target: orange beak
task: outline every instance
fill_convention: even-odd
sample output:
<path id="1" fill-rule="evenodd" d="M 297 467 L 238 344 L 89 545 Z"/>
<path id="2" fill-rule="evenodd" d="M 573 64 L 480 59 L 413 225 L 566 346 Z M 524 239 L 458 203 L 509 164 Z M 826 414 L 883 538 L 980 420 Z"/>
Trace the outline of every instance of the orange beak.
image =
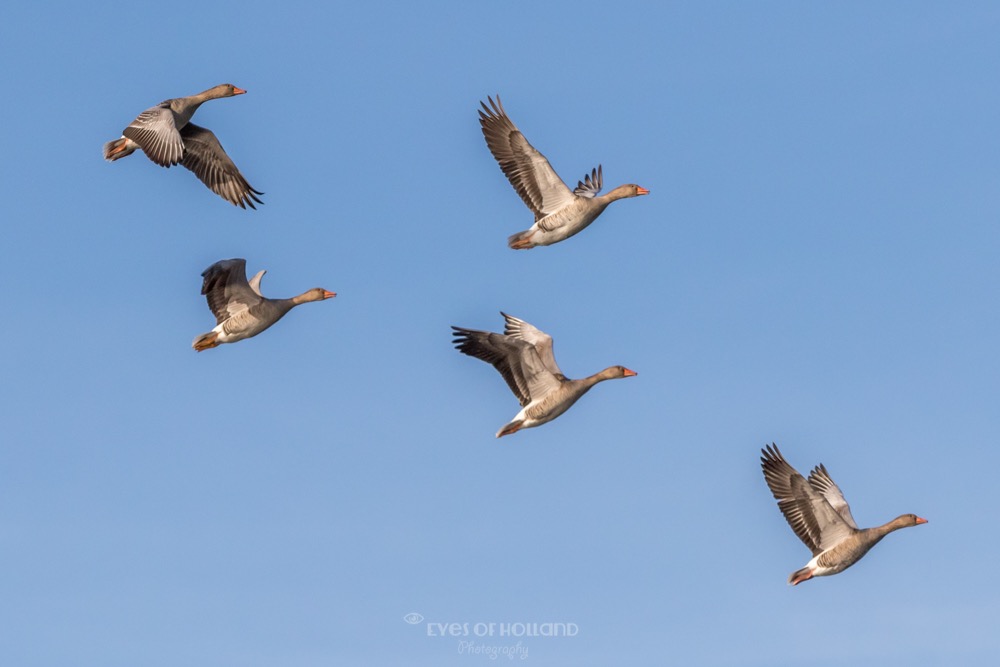
<path id="1" fill-rule="evenodd" d="M 640 195 L 647 195 L 651 192 L 649 190 L 640 186 L 637 186 L 637 194 Z"/>
<path id="2" fill-rule="evenodd" d="M 245 94 L 247 91 L 234 86 L 234 95 Z"/>
<path id="3" fill-rule="evenodd" d="M 925 519 L 918 516 L 915 522 L 917 525 L 927 523 L 929 522 Z"/>
<path id="4" fill-rule="evenodd" d="M 625 368 L 623 372 L 623 376 L 626 377 L 636 376 L 637 374 L 635 371 Z"/>
<path id="5" fill-rule="evenodd" d="M 336 293 L 325 290 L 323 292 L 324 296 L 324 300 L 327 299 L 331 298 L 336 297 Z"/>

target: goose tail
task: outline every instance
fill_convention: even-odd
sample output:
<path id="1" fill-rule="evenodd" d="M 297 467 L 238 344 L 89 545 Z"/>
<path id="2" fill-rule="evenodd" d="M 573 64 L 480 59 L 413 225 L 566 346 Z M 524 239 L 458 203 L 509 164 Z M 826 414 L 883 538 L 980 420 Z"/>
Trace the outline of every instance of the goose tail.
<path id="1" fill-rule="evenodd" d="M 219 333 L 215 331 L 211 331 L 200 335 L 195 338 L 192 344 L 193 349 L 199 352 L 216 347 L 220 344 L 218 337 Z"/>
<path id="2" fill-rule="evenodd" d="M 116 160 L 128 156 L 136 150 L 139 146 L 124 136 L 119 139 L 105 143 L 103 149 L 103 155 L 105 160 L 112 162 Z"/>

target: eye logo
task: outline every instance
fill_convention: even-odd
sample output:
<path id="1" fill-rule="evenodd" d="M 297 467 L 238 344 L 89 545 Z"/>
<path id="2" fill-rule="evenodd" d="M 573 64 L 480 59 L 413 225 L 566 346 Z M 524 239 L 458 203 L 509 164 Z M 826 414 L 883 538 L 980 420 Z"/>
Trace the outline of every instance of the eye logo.
<path id="1" fill-rule="evenodd" d="M 424 620 L 424 617 L 418 613 L 412 612 L 403 617 L 404 621 L 410 624 L 417 624 Z"/>

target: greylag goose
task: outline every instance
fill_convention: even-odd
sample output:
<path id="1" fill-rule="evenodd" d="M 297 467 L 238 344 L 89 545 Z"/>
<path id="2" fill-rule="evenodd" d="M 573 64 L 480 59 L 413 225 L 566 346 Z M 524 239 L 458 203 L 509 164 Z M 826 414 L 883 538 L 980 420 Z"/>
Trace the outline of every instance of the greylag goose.
<path id="1" fill-rule="evenodd" d="M 246 259 L 233 258 L 214 263 L 202 273 L 204 279 L 201 293 L 206 296 L 209 307 L 217 319 L 217 325 L 214 329 L 195 338 L 191 346 L 198 352 L 216 347 L 223 343 L 232 343 L 257 335 L 274 324 L 294 307 L 303 303 L 322 300 L 335 297 L 336 293 L 320 288 L 314 288 L 298 296 L 286 299 L 268 299 L 260 293 L 260 282 L 266 271 L 262 270 L 248 281 L 246 277 Z"/>
<path id="2" fill-rule="evenodd" d="M 796 534 L 812 552 L 813 557 L 806 565 L 789 576 L 788 584 L 795 585 L 817 576 L 827 576 L 842 572 L 860 559 L 887 534 L 899 529 L 925 523 L 928 521 L 913 514 L 904 514 L 881 526 L 861 529 L 857 525 L 842 493 L 822 464 L 815 467 L 806 479 L 785 460 L 774 443 L 762 450 L 761 463 L 764 477 L 786 520 Z"/>
<path id="3" fill-rule="evenodd" d="M 523 249 L 554 244 L 578 233 L 591 224 L 612 201 L 649 194 L 649 190 L 634 184 L 622 185 L 604 195 L 598 195 L 603 186 L 603 173 L 600 165 L 589 174 L 571 191 L 554 170 L 546 158 L 532 146 L 507 115 L 497 95 L 496 101 L 489 97 L 489 106 L 481 102 L 482 108 L 479 112 L 481 127 L 489 149 L 512 185 L 527 206 L 535 215 L 535 222 L 530 229 L 508 237 L 508 246 L 513 249 Z"/>
<path id="4" fill-rule="evenodd" d="M 204 101 L 243 94 L 247 92 L 230 84 L 221 84 L 196 95 L 170 99 L 144 111 L 124 130 L 122 138 L 105 143 L 103 151 L 105 159 L 112 162 L 127 156 L 140 149 L 157 165 L 168 167 L 179 164 L 190 170 L 211 190 L 226 200 L 245 209 L 247 205 L 255 209 L 254 202 L 263 203 L 257 196 L 264 193 L 252 188 L 224 150 L 213 132 L 188 122 Z"/>
<path id="5" fill-rule="evenodd" d="M 505 332 L 501 334 L 453 326 L 455 347 L 461 352 L 490 363 L 499 371 L 522 406 L 520 412 L 496 433 L 497 438 L 546 423 L 561 415 L 597 383 L 606 380 L 634 376 L 635 372 L 622 366 L 613 366 L 584 379 L 567 379 L 554 360 L 552 338 L 529 323 L 501 312 L 505 320 Z"/>

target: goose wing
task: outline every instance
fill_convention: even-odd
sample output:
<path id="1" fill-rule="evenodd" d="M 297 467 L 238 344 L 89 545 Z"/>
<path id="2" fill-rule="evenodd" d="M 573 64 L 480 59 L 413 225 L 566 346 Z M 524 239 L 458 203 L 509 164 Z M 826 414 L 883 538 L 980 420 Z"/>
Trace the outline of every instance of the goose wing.
<path id="1" fill-rule="evenodd" d="M 560 381 L 545 367 L 534 346 L 526 341 L 507 335 L 452 326 L 455 337 L 453 342 L 459 351 L 487 362 L 494 366 L 504 379 L 513 393 L 518 399 L 522 407 L 540 399 L 560 386 Z"/>
<path id="2" fill-rule="evenodd" d="M 839 488 L 829 475 L 824 465 L 820 464 L 813 469 L 808 478 L 809 485 L 824 497 L 833 508 L 850 527 L 857 529 L 858 527 L 851 513 L 850 507 Z"/>
<path id="3" fill-rule="evenodd" d="M 765 479 L 783 515 L 794 532 L 812 552 L 814 556 L 835 545 L 853 533 L 853 529 L 834 508 L 827 499 L 785 460 L 776 446 L 773 444 L 762 450 L 761 464 Z"/>
<path id="4" fill-rule="evenodd" d="M 189 123 L 179 133 L 183 139 L 184 153 L 181 164 L 192 172 L 211 190 L 233 204 L 245 209 L 249 205 L 251 209 L 256 209 L 254 202 L 262 204 L 258 196 L 264 193 L 254 190 L 224 150 L 214 133 L 202 127 Z"/>
<path id="5" fill-rule="evenodd" d="M 565 379 L 565 375 L 561 371 L 554 358 L 553 347 L 553 340 L 551 336 L 528 323 L 518 318 L 509 315 L 501 311 L 501 315 L 505 318 L 505 328 L 504 335 L 522 340 L 534 346 L 539 359 L 547 371 L 559 379 Z"/>
<path id="6" fill-rule="evenodd" d="M 591 174 L 586 175 L 582 181 L 578 181 L 578 186 L 574 189 L 573 194 L 583 197 L 589 198 L 593 198 L 599 193 L 603 186 L 603 177 L 602 166 L 600 165 L 595 169 L 593 169 Z"/>
<path id="7" fill-rule="evenodd" d="M 481 127 L 489 149 L 512 185 L 527 206 L 534 212 L 536 221 L 556 211 L 572 202 L 575 196 L 554 170 L 545 156 L 531 145 L 506 114 L 498 96 L 496 101 L 488 96 L 489 106 L 481 101 L 482 108 L 479 112 Z"/>
<path id="8" fill-rule="evenodd" d="M 184 155 L 184 142 L 176 126 L 173 112 L 170 107 L 170 99 L 142 112 L 123 132 L 123 136 L 137 143 L 149 159 L 160 166 L 167 167 L 180 163 Z"/>
<path id="9" fill-rule="evenodd" d="M 217 325 L 246 311 L 265 300 L 252 289 L 246 278 L 246 259 L 235 258 L 216 262 L 202 273 L 203 283 L 201 293 L 205 295 L 210 309 L 216 317 Z M 259 274 L 254 279 L 259 283 Z"/>

